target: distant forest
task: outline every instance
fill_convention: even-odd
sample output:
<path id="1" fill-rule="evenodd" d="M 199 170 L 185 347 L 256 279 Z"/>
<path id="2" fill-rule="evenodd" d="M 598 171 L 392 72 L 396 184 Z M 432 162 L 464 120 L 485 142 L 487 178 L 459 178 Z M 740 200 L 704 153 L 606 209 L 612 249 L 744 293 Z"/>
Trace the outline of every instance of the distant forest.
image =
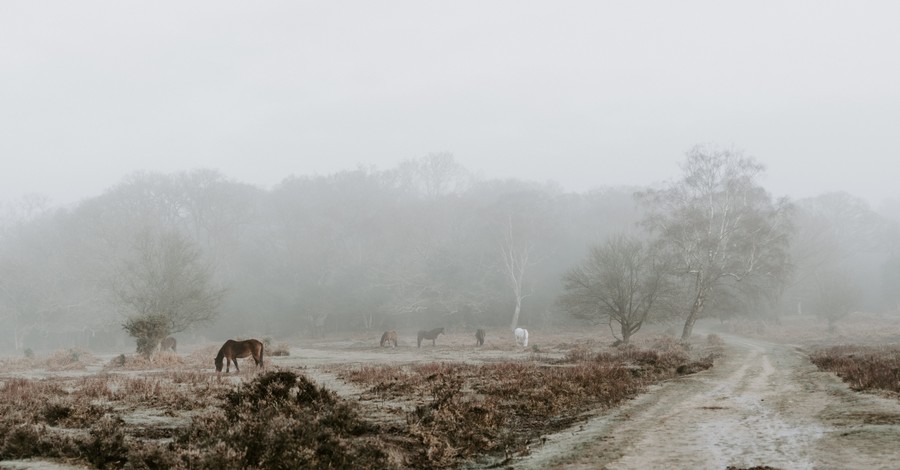
<path id="1" fill-rule="evenodd" d="M 477 178 L 447 154 L 433 154 L 384 170 L 363 167 L 323 176 L 290 176 L 271 189 L 259 188 L 207 169 L 171 174 L 135 173 L 99 195 L 67 207 L 53 207 L 37 196 L 5 205 L 0 237 L 0 350 L 42 349 L 79 346 L 101 349 L 133 347 L 122 327 L 130 313 L 116 293 L 131 273 L 155 261 L 148 257 L 148 243 L 175 235 L 211 275 L 210 283 L 223 294 L 213 316 L 185 328 L 185 334 L 216 341 L 229 337 L 267 336 L 284 339 L 318 336 L 337 331 L 426 329 L 438 326 L 460 330 L 509 325 L 518 300 L 522 309 L 518 323 L 531 329 L 578 323 L 606 329 L 607 325 L 573 316 L 560 304 L 564 275 L 588 257 L 589 250 L 615 234 L 645 236 L 641 224 L 648 215 L 634 196 L 642 188 L 612 187 L 581 193 L 566 192 L 555 184 Z M 830 193 L 792 202 L 791 276 L 777 291 L 753 302 L 734 302 L 729 293 L 711 301 L 702 316 L 745 317 L 754 321 L 776 321 L 779 315 L 810 313 L 826 274 L 839 273 L 862 293 L 853 308 L 871 311 L 897 311 L 900 304 L 900 200 L 875 208 L 847 193 Z M 520 265 L 510 266 L 511 254 Z M 167 283 L 165 276 L 152 282 Z"/>

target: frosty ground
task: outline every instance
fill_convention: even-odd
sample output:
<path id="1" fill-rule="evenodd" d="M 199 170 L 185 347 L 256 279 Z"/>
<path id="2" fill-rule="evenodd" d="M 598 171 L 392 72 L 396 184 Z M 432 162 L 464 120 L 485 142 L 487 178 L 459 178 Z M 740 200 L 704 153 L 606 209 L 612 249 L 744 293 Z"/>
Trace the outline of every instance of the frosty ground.
<path id="1" fill-rule="evenodd" d="M 703 346 L 710 331 L 724 340 L 723 353 L 708 370 L 667 380 L 614 408 L 588 410 L 569 428 L 544 435 L 521 448 L 492 460 L 474 460 L 457 464 L 472 467 L 502 464 L 515 468 L 745 468 L 768 466 L 778 468 L 891 468 L 900 457 L 900 402 L 894 395 L 853 392 L 836 375 L 820 371 L 807 360 L 810 343 L 822 338 L 793 334 L 794 343 L 776 334 L 773 342 L 744 331 L 726 332 L 735 330 L 707 322 L 698 333 L 695 349 Z M 551 361 L 565 356 L 575 349 L 607 342 L 582 332 L 532 332 L 532 348 L 517 348 L 510 333 L 490 330 L 485 346 L 478 348 L 466 331 L 455 331 L 417 348 L 414 335 L 402 334 L 398 348 L 380 348 L 377 333 L 356 333 L 311 340 L 299 340 L 290 346 L 290 356 L 268 358 L 268 368 L 294 369 L 359 406 L 364 418 L 384 425 L 401 424 L 422 400 L 414 397 L 378 396 L 371 388 L 342 378 L 342 371 L 368 366 L 444 363 L 487 364 L 508 361 Z M 62 370 L 6 367 L 0 376 L 3 383 L 18 379 L 65 382 L 105 374 L 145 377 L 163 373 L 169 365 L 163 361 L 128 370 L 110 370 L 108 364 L 118 356 L 98 354 L 84 369 Z M 191 411 L 177 412 L 143 401 L 122 414 L 123 421 L 150 438 L 167 437 L 152 430 L 184 427 L 192 417 Z M 213 374 L 212 361 L 215 345 L 185 346 L 184 359 L 174 361 L 187 374 Z M 43 459 L 0 461 L 0 468 L 79 468 L 80 463 Z M 224 384 L 245 382 L 257 375 L 249 360 L 241 360 L 242 372 L 221 377 Z M 847 329 L 848 334 L 826 337 L 832 343 L 860 341 L 859 336 L 871 334 Z M 890 320 L 877 328 L 885 342 L 900 331 Z M 648 337 L 661 332 L 646 332 Z"/>

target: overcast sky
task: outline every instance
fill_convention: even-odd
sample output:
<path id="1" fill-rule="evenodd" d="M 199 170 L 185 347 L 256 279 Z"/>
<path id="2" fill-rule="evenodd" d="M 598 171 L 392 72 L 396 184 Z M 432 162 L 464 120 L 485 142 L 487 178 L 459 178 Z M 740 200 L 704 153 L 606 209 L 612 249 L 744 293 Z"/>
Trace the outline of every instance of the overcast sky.
<path id="1" fill-rule="evenodd" d="M 39 192 L 60 205 L 95 196 L 135 170 L 176 171 L 214 167 L 236 180 L 269 188 L 291 174 L 326 174 L 364 164 L 387 170 L 402 160 L 437 152 L 451 152 L 462 165 L 487 178 L 506 177 L 555 182 L 573 191 L 616 185 L 646 185 L 676 177 L 685 151 L 699 142 L 733 146 L 760 160 L 769 168 L 763 182 L 774 194 L 801 197 L 842 189 L 875 203 L 900 194 L 900 2 L 758 1 L 407 1 L 308 2 L 150 1 L 19 1 L 0 2 L 0 202 Z"/>

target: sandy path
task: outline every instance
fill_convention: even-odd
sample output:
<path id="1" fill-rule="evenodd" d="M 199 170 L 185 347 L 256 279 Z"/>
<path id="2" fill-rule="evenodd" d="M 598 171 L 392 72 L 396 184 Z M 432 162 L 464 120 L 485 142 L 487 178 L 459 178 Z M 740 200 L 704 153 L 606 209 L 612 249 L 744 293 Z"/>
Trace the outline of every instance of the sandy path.
<path id="1" fill-rule="evenodd" d="M 579 428 L 548 436 L 547 443 L 534 445 L 531 454 L 513 463 L 516 468 L 598 468 L 621 469 L 677 468 L 724 469 L 729 466 L 744 468 L 766 465 L 786 469 L 900 468 L 900 401 L 851 391 L 833 375 L 819 371 L 794 347 L 726 335 L 726 357 L 711 370 L 660 385 L 622 407 L 590 420 Z"/>

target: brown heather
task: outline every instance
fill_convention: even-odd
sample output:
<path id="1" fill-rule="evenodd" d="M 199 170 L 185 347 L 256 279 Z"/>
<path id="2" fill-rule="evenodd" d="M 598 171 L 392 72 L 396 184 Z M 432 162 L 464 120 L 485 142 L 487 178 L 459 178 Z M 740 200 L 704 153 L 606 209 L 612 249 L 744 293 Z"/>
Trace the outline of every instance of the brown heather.
<path id="1" fill-rule="evenodd" d="M 524 449 L 542 435 L 571 426 L 592 409 L 611 407 L 637 394 L 648 385 L 680 375 L 712 367 L 713 355 L 695 361 L 677 342 L 664 342 L 660 351 L 627 346 L 611 351 L 593 352 L 586 346 L 572 348 L 562 360 L 506 362 L 484 364 L 434 363 L 425 365 L 348 367 L 337 370 L 338 376 L 369 388 L 368 392 L 382 399 L 405 399 L 420 403 L 407 417 L 408 431 L 423 447 L 409 462 L 416 467 L 451 467 L 465 460 L 502 457 L 511 449 Z"/>
<path id="2" fill-rule="evenodd" d="M 900 346 L 869 347 L 844 345 L 825 348 L 813 352 L 810 357 L 812 362 L 821 369 L 832 372 L 839 376 L 854 390 L 882 390 L 896 393 L 900 393 Z"/>
<path id="3" fill-rule="evenodd" d="M 593 411 L 615 406 L 651 384 L 712 366 L 713 355 L 691 354 L 677 342 L 657 337 L 632 346 L 608 348 L 591 343 L 573 345 L 564 355 L 532 354 L 525 360 L 478 364 L 452 363 L 332 367 L 342 379 L 356 384 L 383 402 L 346 400 L 295 371 L 270 367 L 266 373 L 248 372 L 240 384 L 199 370 L 209 366 L 209 350 L 169 361 L 175 369 L 162 369 L 160 359 L 143 365 L 137 357 L 111 362 L 102 373 L 82 377 L 0 378 L 0 459 L 51 459 L 103 468 L 243 469 L 248 468 L 450 468 L 468 465 L 503 465 L 509 456 L 524 452 L 544 435 L 570 427 Z M 377 421 L 366 413 L 388 401 L 405 405 L 393 409 L 402 419 Z M 52 357 L 76 359 L 67 352 Z"/>

